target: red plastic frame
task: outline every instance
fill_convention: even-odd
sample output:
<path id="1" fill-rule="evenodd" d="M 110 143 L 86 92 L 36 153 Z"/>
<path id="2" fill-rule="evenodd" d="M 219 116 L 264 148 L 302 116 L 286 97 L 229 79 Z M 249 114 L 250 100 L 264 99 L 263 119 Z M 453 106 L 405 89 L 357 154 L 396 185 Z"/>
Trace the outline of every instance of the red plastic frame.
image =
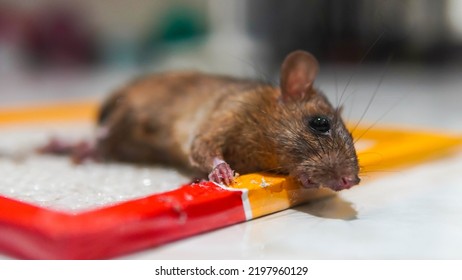
<path id="1" fill-rule="evenodd" d="M 161 244 L 198 233 L 225 226 L 246 220 L 242 200 L 243 191 L 225 189 L 209 182 L 187 185 L 175 190 L 98 209 L 77 214 L 68 214 L 46 209 L 17 201 L 4 197 L 0 197 L 0 250 L 16 257 L 30 259 L 89 259 L 110 258 L 118 255 Z"/>

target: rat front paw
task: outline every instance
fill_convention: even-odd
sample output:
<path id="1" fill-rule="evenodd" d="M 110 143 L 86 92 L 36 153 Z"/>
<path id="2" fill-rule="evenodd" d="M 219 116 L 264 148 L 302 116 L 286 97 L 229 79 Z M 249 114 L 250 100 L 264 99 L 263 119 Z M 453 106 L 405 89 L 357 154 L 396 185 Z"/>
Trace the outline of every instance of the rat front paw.
<path id="1" fill-rule="evenodd" d="M 228 164 L 222 160 L 215 159 L 214 162 L 214 167 L 212 171 L 210 173 L 208 177 L 211 181 L 222 184 L 229 185 L 233 183 L 234 181 L 234 172 Z"/>

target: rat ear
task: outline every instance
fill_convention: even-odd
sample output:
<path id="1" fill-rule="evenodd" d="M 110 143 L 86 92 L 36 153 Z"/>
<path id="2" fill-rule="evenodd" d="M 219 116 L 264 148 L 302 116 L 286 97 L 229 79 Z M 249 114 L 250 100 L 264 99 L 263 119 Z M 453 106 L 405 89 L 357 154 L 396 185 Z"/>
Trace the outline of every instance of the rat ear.
<path id="1" fill-rule="evenodd" d="M 281 88 L 283 100 L 292 99 L 294 100 L 302 98 L 314 91 L 311 90 L 319 69 L 319 65 L 315 57 L 309 53 L 304 51 L 299 50 L 291 53 L 286 57 L 281 67 Z"/>

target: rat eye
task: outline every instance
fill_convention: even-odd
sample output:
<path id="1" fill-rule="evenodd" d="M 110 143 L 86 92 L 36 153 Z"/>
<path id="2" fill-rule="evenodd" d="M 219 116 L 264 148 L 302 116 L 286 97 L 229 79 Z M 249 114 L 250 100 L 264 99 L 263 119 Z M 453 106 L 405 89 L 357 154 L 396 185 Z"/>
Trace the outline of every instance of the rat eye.
<path id="1" fill-rule="evenodd" d="M 331 128 L 330 122 L 328 118 L 320 116 L 315 116 L 317 117 L 313 117 L 309 122 L 309 126 L 314 130 L 317 132 L 324 133 L 328 132 Z"/>

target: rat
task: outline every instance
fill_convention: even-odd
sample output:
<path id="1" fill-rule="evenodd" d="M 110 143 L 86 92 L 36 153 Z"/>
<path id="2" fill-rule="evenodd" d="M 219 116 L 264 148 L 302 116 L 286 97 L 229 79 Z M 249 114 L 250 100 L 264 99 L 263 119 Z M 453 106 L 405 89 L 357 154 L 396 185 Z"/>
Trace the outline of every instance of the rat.
<path id="1" fill-rule="evenodd" d="M 263 82 L 197 72 L 169 72 L 151 75 L 139 78 L 112 94 L 102 105 L 98 120 L 98 135 L 94 146 L 95 158 L 140 163 L 164 163 L 183 169 L 208 175 L 209 180 L 226 185 L 232 185 L 237 172 L 241 174 L 256 172 L 266 172 L 289 175 L 306 188 L 326 187 L 336 191 L 350 188 L 360 182 L 358 161 L 352 137 L 341 118 L 341 108 L 334 108 L 323 93 L 313 86 L 320 66 L 312 54 L 299 50 L 287 55 L 281 66 L 280 87 Z M 88 146 L 80 142 L 77 156 L 82 158 L 93 154 Z M 55 143 L 61 152 L 70 150 Z"/>

